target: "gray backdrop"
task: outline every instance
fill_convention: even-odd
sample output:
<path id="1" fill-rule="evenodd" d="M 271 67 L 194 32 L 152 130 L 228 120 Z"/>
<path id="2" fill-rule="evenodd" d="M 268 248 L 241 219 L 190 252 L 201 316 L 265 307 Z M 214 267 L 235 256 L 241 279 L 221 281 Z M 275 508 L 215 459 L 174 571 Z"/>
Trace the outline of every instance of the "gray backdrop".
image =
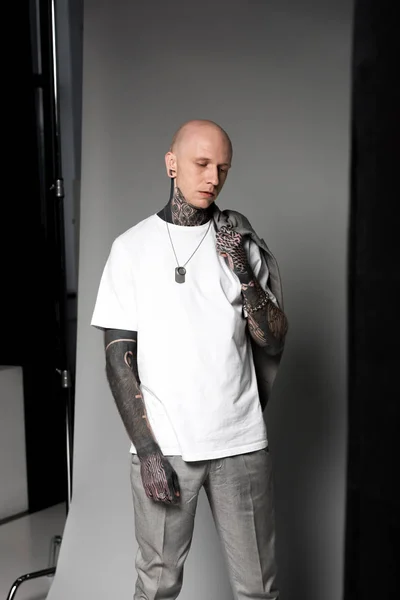
<path id="1" fill-rule="evenodd" d="M 266 417 L 275 472 L 279 570 L 282 600 L 340 600 L 342 587 L 346 436 L 346 269 L 348 213 L 351 2 L 293 0 L 204 2 L 177 0 L 167 2 L 85 1 L 84 40 L 83 128 L 77 360 L 74 495 L 65 531 L 56 575 L 49 596 L 49 600 L 132 599 L 135 579 L 134 559 L 137 550 L 129 477 L 129 442 L 106 383 L 101 333 L 89 326 L 101 273 L 114 237 L 162 207 L 168 199 L 169 183 L 164 170 L 164 156 L 175 128 L 189 118 L 208 118 L 217 121 L 230 133 L 234 147 L 233 167 L 217 204 L 244 212 L 276 256 L 280 265 L 290 329 L 287 345 Z M 192 549 L 186 563 L 181 600 L 232 600 L 226 569 L 205 494 L 200 497 Z"/>

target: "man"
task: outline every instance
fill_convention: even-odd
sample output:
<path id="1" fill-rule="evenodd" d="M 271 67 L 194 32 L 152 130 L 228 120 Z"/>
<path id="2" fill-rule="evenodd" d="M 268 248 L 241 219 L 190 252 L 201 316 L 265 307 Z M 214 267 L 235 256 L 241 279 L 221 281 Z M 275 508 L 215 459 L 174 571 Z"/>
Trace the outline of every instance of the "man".
<path id="1" fill-rule="evenodd" d="M 275 585 L 274 524 L 272 469 L 259 386 L 261 379 L 255 368 L 254 358 L 279 362 L 287 331 L 287 319 L 268 283 L 273 282 L 280 297 L 279 277 L 273 263 L 262 258 L 268 249 L 255 233 L 243 235 L 246 218 L 233 210 L 230 219 L 214 204 L 226 180 L 232 159 L 232 144 L 226 132 L 214 122 L 198 120 L 185 123 L 177 132 L 165 157 L 167 173 L 173 183 L 170 199 L 163 209 L 128 229 L 114 241 L 100 283 L 92 324 L 105 330 L 104 337 L 107 378 L 119 412 L 131 441 L 131 478 L 135 515 L 136 536 L 139 547 L 136 559 L 137 579 L 134 600 L 161 598 L 171 600 L 177 598 L 182 587 L 184 563 L 191 545 L 198 494 L 204 486 L 225 552 L 232 585 L 239 599 L 276 599 L 279 595 Z"/>

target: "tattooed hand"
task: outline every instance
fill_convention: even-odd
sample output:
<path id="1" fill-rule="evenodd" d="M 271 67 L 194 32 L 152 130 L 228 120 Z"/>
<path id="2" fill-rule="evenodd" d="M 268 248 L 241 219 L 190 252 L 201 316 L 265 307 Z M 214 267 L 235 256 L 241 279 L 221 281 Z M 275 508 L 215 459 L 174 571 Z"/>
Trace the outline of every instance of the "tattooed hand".
<path id="1" fill-rule="evenodd" d="M 141 475 L 144 488 L 147 496 L 157 502 L 163 502 L 169 504 L 174 504 L 179 501 L 180 491 L 178 477 L 174 469 L 164 455 L 160 453 L 153 453 L 140 457 L 141 467 Z"/>
<path id="2" fill-rule="evenodd" d="M 243 244 L 243 236 L 237 232 L 230 226 L 224 226 L 216 233 L 216 247 L 219 254 L 227 259 L 230 268 L 236 273 L 246 273 L 248 269 L 248 262 L 245 250 Z"/>

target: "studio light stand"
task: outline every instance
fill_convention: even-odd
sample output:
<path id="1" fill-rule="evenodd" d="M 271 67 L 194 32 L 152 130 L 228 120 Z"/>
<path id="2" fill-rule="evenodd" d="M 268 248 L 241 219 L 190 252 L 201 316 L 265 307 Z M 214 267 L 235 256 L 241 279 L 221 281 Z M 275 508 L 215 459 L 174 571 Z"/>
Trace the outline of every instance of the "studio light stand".
<path id="1" fill-rule="evenodd" d="M 40 38 L 37 42 L 41 56 L 42 72 L 35 75 L 34 79 L 43 96 L 47 93 L 46 100 L 49 110 L 49 123 L 44 123 L 48 131 L 48 146 L 53 150 L 50 158 L 51 170 L 50 183 L 45 191 L 46 197 L 51 204 L 52 217 L 55 224 L 55 237 L 57 250 L 60 254 L 60 273 L 57 273 L 57 293 L 59 301 L 59 321 L 57 325 L 60 332 L 60 346 L 58 359 L 61 363 L 60 368 L 56 369 L 60 377 L 61 397 L 65 407 L 66 454 L 67 488 L 66 511 L 68 515 L 72 496 L 72 477 L 73 469 L 72 458 L 73 436 L 73 385 L 71 372 L 68 367 L 66 303 L 67 302 L 65 264 L 64 213 L 63 205 L 64 195 L 64 186 L 62 176 L 58 87 L 56 23 L 55 0 L 37 0 L 35 4 L 36 16 L 40 24 Z M 63 536 L 57 535 L 51 539 L 50 546 L 48 567 L 41 570 L 21 575 L 12 585 L 6 600 L 14 600 L 21 584 L 30 580 L 46 577 L 51 577 L 55 575 L 59 549 Z M 50 180 L 47 172 L 44 181 Z"/>

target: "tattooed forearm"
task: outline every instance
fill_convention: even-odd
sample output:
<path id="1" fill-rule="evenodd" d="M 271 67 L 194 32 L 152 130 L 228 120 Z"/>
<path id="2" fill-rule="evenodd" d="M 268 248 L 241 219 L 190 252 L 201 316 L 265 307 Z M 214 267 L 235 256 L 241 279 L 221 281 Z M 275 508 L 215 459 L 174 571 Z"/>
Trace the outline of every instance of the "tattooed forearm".
<path id="1" fill-rule="evenodd" d="M 268 353 L 274 355 L 279 353 L 283 347 L 288 325 L 285 315 L 269 298 L 268 294 L 264 291 L 254 275 L 249 263 L 243 241 L 243 236 L 230 226 L 223 226 L 216 235 L 216 247 L 219 254 L 225 258 L 230 268 L 237 276 L 241 282 L 244 305 L 248 313 L 248 325 L 250 334 L 257 344 L 266 348 Z"/>
<path id="2" fill-rule="evenodd" d="M 141 392 L 137 361 L 137 332 L 106 329 L 104 339 L 106 358 L 106 372 L 108 381 L 119 412 L 127 432 L 135 447 L 141 463 L 141 475 L 144 488 L 147 496 L 155 501 L 170 503 L 176 502 L 180 496 L 179 483 L 177 474 L 163 454 L 156 440 L 147 416 L 146 408 Z"/>
<path id="3" fill-rule="evenodd" d="M 248 313 L 248 323 L 249 331 L 252 337 L 258 345 L 265 347 L 270 354 L 278 354 L 283 348 L 288 327 L 288 323 L 285 314 L 279 309 L 262 288 L 249 266 L 245 273 L 238 274 L 242 287 L 242 293 L 244 300 L 244 306 L 249 310 L 253 309 L 260 305 L 260 309 Z"/>
<path id="4" fill-rule="evenodd" d="M 140 387 L 140 382 L 137 365 L 137 332 L 131 332 L 116 330 L 106 330 L 104 340 L 106 356 L 106 372 L 108 381 L 119 412 L 128 434 L 136 448 L 139 456 L 151 453 L 159 449 L 147 418 L 147 414 Z"/>

